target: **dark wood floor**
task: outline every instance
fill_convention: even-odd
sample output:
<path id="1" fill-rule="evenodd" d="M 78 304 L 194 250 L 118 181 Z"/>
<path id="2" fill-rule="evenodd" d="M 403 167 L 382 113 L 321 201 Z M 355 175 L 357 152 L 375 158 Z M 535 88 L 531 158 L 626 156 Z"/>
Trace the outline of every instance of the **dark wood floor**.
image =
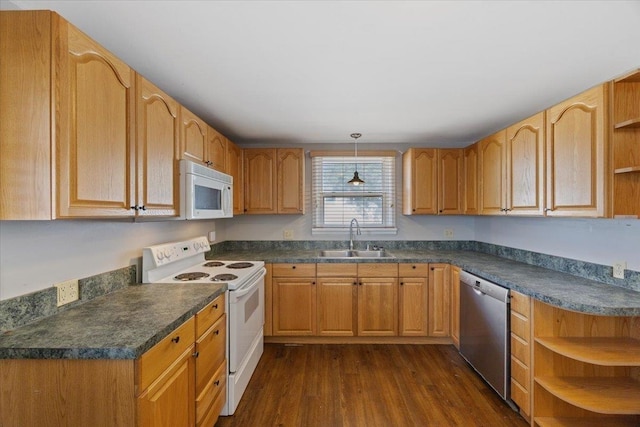
<path id="1" fill-rule="evenodd" d="M 472 370 L 451 345 L 319 345 L 287 346 L 280 344 L 266 344 L 264 354 L 234 415 L 220 418 L 215 427 L 242 426 L 328 427 L 351 426 L 485 426 L 489 427 L 508 426 L 524 427 L 529 425 L 515 412 Z"/>

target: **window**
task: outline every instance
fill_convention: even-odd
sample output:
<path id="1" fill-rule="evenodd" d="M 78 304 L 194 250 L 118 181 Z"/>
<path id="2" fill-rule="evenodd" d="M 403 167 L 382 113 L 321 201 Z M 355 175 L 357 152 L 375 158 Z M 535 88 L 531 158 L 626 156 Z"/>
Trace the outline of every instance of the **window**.
<path id="1" fill-rule="evenodd" d="M 351 179 L 356 168 L 355 157 L 332 155 L 327 151 L 319 155 L 312 153 L 312 188 L 313 232 L 342 231 L 349 226 L 352 218 L 357 218 L 361 229 L 374 229 L 378 232 L 396 232 L 395 223 L 395 153 L 391 152 L 383 156 L 358 156 L 357 168 L 360 177 L 366 183 L 356 186 L 346 183 Z"/>

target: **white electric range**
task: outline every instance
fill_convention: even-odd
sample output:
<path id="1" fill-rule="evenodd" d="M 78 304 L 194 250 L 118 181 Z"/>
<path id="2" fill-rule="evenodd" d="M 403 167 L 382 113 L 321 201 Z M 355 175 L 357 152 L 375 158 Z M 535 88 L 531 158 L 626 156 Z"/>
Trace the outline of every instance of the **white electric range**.
<path id="1" fill-rule="evenodd" d="M 243 261 L 205 260 L 205 253 L 211 250 L 208 239 L 203 236 L 188 240 L 168 243 L 143 248 L 142 273 L 143 283 L 164 283 L 168 285 L 178 283 L 226 283 L 228 287 L 227 302 L 227 358 L 228 366 L 227 399 L 220 415 L 230 415 L 234 413 L 263 352 L 264 300 L 264 276 L 266 272 L 263 261 Z"/>

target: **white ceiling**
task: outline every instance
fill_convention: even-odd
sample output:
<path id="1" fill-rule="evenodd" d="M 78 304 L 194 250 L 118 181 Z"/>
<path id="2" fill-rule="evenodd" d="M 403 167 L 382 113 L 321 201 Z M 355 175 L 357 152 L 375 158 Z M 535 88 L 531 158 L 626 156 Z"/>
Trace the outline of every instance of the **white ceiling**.
<path id="1" fill-rule="evenodd" d="M 43 9 L 55 10 L 237 143 L 351 143 L 350 132 L 362 132 L 359 142 L 404 143 L 427 146 L 463 146 L 601 82 L 640 66 L 640 1 L 235 1 L 66 1 L 2 0 L 2 8 Z"/>

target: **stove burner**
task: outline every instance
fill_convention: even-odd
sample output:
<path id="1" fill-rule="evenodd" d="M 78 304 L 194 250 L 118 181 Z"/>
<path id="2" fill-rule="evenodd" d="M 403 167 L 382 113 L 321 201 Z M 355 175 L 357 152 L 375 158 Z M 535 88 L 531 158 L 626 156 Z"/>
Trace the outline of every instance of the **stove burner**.
<path id="1" fill-rule="evenodd" d="M 174 277 L 176 280 L 185 281 L 190 281 L 197 280 L 211 276 L 209 274 L 201 272 L 190 272 L 188 273 L 183 273 L 178 275 Z"/>
<path id="2" fill-rule="evenodd" d="M 235 263 L 229 264 L 228 263 L 227 268 L 236 269 L 242 269 L 251 267 L 255 264 L 248 262 L 237 262 Z"/>
<path id="3" fill-rule="evenodd" d="M 222 262 L 216 261 L 210 261 L 212 262 L 208 262 L 203 265 L 205 267 L 220 267 L 226 265 Z"/>
<path id="4" fill-rule="evenodd" d="M 233 274 L 219 274 L 215 276 L 211 279 L 211 280 L 215 282 L 221 282 L 234 280 L 238 278 L 239 277 Z"/>

